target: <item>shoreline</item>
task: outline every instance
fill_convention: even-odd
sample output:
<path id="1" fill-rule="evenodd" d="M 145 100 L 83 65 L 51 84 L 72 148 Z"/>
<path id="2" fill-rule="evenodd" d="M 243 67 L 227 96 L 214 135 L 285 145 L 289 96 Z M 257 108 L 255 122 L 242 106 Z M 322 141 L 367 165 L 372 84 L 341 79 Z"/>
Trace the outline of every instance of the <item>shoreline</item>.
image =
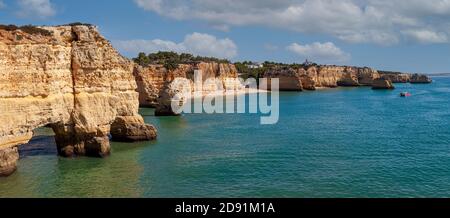
<path id="1" fill-rule="evenodd" d="M 245 95 L 263 93 L 268 93 L 271 91 L 259 89 L 245 88 L 246 89 L 238 90 L 233 90 L 217 91 L 204 94 L 203 93 L 205 92 L 201 92 L 201 94 L 195 92 L 191 94 L 191 97 L 186 99 L 195 99 L 209 97 L 219 97 L 236 96 L 234 97 Z"/>

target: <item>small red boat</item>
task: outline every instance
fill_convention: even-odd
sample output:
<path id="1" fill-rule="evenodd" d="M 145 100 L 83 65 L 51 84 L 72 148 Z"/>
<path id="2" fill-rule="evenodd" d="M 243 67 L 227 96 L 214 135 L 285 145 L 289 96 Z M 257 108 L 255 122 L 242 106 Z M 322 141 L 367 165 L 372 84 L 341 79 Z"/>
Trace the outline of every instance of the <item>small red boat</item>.
<path id="1" fill-rule="evenodd" d="M 411 93 L 407 92 L 404 92 L 400 93 L 400 96 L 403 97 L 410 97 L 411 95 Z"/>

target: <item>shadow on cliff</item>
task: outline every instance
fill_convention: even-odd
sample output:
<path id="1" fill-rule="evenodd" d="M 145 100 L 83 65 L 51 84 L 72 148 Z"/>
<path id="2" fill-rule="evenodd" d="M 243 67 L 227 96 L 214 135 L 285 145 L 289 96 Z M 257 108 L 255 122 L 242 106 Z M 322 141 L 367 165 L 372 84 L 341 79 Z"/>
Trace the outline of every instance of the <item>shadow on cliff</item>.
<path id="1" fill-rule="evenodd" d="M 28 144 L 24 144 L 20 146 L 19 145 L 19 150 L 20 158 L 24 158 L 32 156 L 38 156 L 49 155 L 56 156 L 57 154 L 57 148 L 54 136 L 48 133 L 49 132 L 53 133 L 51 129 L 46 128 L 42 131 L 48 132 L 45 134 L 38 133 L 38 135 L 33 136 L 33 137 Z"/>
<path id="2" fill-rule="evenodd" d="M 58 155 L 57 151 L 57 147 L 54 136 L 55 134 L 51 128 L 42 127 L 44 128 L 39 128 L 34 131 L 34 135 L 30 142 L 19 146 L 19 150 L 20 158 L 23 158 L 37 156 L 56 156 Z M 136 149 L 141 149 L 149 145 L 154 145 L 158 142 L 156 141 L 128 142 L 115 142 L 111 141 L 112 145 L 114 146 L 113 150 L 120 151 L 126 151 Z"/>

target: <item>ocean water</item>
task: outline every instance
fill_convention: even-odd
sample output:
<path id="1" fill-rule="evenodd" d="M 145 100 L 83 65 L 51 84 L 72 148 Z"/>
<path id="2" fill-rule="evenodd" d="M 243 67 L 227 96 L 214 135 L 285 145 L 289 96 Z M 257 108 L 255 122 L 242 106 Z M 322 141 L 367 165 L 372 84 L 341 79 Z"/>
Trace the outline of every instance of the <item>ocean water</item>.
<path id="1" fill-rule="evenodd" d="M 396 84 L 397 89 L 393 91 L 375 90 L 368 88 L 340 88 L 298 93 L 288 92 L 280 94 L 280 120 L 278 125 L 259 126 L 259 114 L 190 114 L 179 117 L 153 117 L 153 109 L 142 109 L 146 122 L 154 124 L 159 130 L 158 141 L 128 144 L 124 143 L 112 143 L 112 156 L 104 159 L 88 158 L 77 158 L 69 159 L 57 157 L 51 130 L 42 129 L 29 145 L 20 147 L 21 159 L 16 173 L 7 178 L 0 178 L 0 197 L 450 197 L 450 78 L 440 77 L 432 84 L 426 85 Z M 401 91 L 412 92 L 412 97 L 405 98 L 398 97 Z"/>

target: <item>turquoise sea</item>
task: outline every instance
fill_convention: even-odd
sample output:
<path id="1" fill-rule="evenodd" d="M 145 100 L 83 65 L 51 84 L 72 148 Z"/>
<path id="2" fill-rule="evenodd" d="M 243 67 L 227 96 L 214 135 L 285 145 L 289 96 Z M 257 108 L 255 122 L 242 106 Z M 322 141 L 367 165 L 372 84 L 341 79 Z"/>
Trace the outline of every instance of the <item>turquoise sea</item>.
<path id="1" fill-rule="evenodd" d="M 450 197 L 450 78 L 436 77 L 434 83 L 424 85 L 396 84 L 397 89 L 393 91 L 375 91 L 368 88 L 346 88 L 328 89 L 311 92 L 288 92 L 280 94 L 280 120 L 278 125 L 259 126 L 259 114 L 188 114 L 181 117 L 153 117 L 153 109 L 140 109 L 146 121 L 155 125 L 159 131 L 158 141 L 132 144 L 112 143 L 112 156 L 104 159 L 88 158 L 77 158 L 69 159 L 57 157 L 51 130 L 41 129 L 30 145 L 21 146 L 18 172 L 7 178 L 0 178 L 0 197 Z M 412 97 L 405 98 L 398 97 L 401 91 L 412 92 Z"/>

